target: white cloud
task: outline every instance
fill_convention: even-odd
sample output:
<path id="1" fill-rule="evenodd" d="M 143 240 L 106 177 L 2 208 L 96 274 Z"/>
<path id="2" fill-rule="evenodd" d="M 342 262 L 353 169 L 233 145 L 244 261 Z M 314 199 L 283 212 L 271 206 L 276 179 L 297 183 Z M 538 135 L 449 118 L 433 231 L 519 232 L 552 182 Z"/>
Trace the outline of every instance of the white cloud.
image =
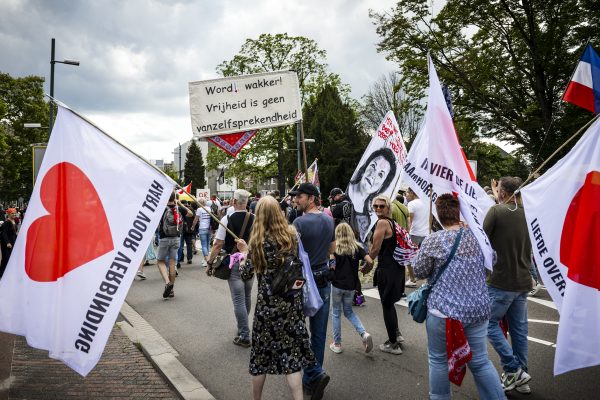
<path id="1" fill-rule="evenodd" d="M 234 56 L 247 38 L 256 38 L 262 33 L 284 33 L 305 36 L 316 41 L 327 53 L 327 61 L 331 71 L 339 74 L 344 82 L 351 85 L 353 97 L 359 98 L 380 75 L 394 69 L 375 48 L 379 39 L 368 15 L 369 9 L 383 11 L 394 7 L 394 0 L 314 0 L 296 1 L 264 0 L 249 2 L 241 0 L 203 1 L 90 0 L 86 1 L 51 0 L 3 0 L 0 4 L 0 70 L 15 76 L 38 75 L 49 77 L 50 38 L 56 37 L 56 59 L 77 59 L 82 63 L 79 67 L 57 64 L 55 74 L 55 97 L 87 116 L 117 138 L 145 157 L 172 160 L 171 150 L 178 144 L 191 138 L 187 82 L 218 77 L 215 68 L 219 63 Z"/>

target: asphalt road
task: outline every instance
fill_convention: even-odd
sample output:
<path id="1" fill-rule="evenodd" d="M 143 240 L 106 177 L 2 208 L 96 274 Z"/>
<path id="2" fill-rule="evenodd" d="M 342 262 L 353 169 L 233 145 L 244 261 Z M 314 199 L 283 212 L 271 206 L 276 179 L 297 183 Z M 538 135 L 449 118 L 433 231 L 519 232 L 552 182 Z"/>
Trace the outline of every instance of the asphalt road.
<path id="1" fill-rule="evenodd" d="M 248 372 L 249 350 L 233 345 L 232 340 L 236 333 L 235 322 L 227 281 L 206 277 L 203 268 L 199 267 L 199 256 L 195 256 L 193 265 L 184 264 L 175 285 L 175 299 L 162 300 L 163 283 L 155 264 L 145 268 L 147 280 L 134 282 L 127 298 L 128 303 L 150 323 L 180 354 L 180 360 L 201 383 L 218 399 L 251 399 L 250 376 Z M 343 353 L 335 354 L 326 348 L 324 368 L 332 378 L 323 399 L 428 399 L 427 345 L 424 324 L 413 323 L 404 306 L 397 305 L 400 327 L 405 339 L 404 354 L 396 356 L 379 352 L 378 347 L 386 338 L 381 309 L 378 299 L 367 297 L 366 306 L 354 309 L 369 332 L 373 335 L 375 347 L 372 353 L 364 354 L 360 339 L 348 321 L 342 322 Z M 545 290 L 541 290 L 535 300 L 529 302 L 529 371 L 532 376 L 530 384 L 533 393 L 525 396 L 511 391 L 507 397 L 514 399 L 600 399 L 600 367 L 589 368 L 553 377 L 554 350 L 559 318 Z M 290 398 L 284 376 L 269 376 L 265 384 L 264 399 Z M 452 385 L 454 399 L 478 399 L 472 375 L 468 372 L 461 388 Z M 499 372 L 499 360 L 493 349 L 489 347 L 490 357 Z M 329 330 L 328 345 L 331 340 L 331 320 Z M 366 288 L 367 293 L 374 293 Z"/>

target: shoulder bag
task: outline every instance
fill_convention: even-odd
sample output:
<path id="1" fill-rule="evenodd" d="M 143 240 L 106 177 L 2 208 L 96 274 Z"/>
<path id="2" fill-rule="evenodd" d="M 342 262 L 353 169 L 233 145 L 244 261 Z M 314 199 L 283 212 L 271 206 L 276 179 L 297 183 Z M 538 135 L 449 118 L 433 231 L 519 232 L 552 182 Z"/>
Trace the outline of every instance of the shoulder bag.
<path id="1" fill-rule="evenodd" d="M 231 274 L 231 270 L 229 266 L 230 262 L 230 254 L 225 254 L 219 262 L 214 262 L 215 266 L 213 269 L 212 275 L 217 278 L 225 280 L 229 279 Z M 250 215 L 247 211 L 246 213 L 242 227 L 239 237 L 242 238 L 244 235 Z"/>
<path id="2" fill-rule="evenodd" d="M 423 285 L 410 294 L 407 299 L 408 305 L 408 312 L 416 323 L 423 323 L 426 319 L 428 310 L 427 305 L 428 297 L 433 287 L 453 258 L 457 250 L 463 231 L 461 227 L 454 242 L 454 245 L 448 258 L 437 274 L 434 279 Z"/>

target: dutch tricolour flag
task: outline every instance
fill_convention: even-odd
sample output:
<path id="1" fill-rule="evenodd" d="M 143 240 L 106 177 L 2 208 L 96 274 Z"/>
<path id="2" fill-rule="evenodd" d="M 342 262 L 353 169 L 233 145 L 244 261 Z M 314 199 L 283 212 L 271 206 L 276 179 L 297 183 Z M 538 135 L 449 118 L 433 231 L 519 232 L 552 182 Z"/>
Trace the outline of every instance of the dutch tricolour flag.
<path id="1" fill-rule="evenodd" d="M 573 104 L 586 109 L 594 113 L 600 113 L 600 58 L 589 43 L 588 43 L 572 78 L 568 85 L 564 95 L 563 100 L 567 101 Z"/>

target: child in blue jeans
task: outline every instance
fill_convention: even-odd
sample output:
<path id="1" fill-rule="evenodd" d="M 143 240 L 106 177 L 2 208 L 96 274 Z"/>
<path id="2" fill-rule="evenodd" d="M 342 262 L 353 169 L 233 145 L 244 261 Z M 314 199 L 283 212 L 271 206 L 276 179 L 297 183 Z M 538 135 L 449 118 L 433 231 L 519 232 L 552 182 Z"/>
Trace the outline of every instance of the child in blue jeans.
<path id="1" fill-rule="evenodd" d="M 333 332 L 334 342 L 330 343 L 330 348 L 333 352 L 338 354 L 342 352 L 341 339 L 341 319 L 342 309 L 344 315 L 352 324 L 361 337 L 361 339 L 367 353 L 372 350 L 373 344 L 371 335 L 366 331 L 357 315 L 353 311 L 352 305 L 355 289 L 359 280 L 358 273 L 360 260 L 364 260 L 370 267 L 373 261 L 357 241 L 351 227 L 346 223 L 340 223 L 335 229 L 336 249 L 334 254 L 335 262 L 333 269 L 331 295 Z"/>

